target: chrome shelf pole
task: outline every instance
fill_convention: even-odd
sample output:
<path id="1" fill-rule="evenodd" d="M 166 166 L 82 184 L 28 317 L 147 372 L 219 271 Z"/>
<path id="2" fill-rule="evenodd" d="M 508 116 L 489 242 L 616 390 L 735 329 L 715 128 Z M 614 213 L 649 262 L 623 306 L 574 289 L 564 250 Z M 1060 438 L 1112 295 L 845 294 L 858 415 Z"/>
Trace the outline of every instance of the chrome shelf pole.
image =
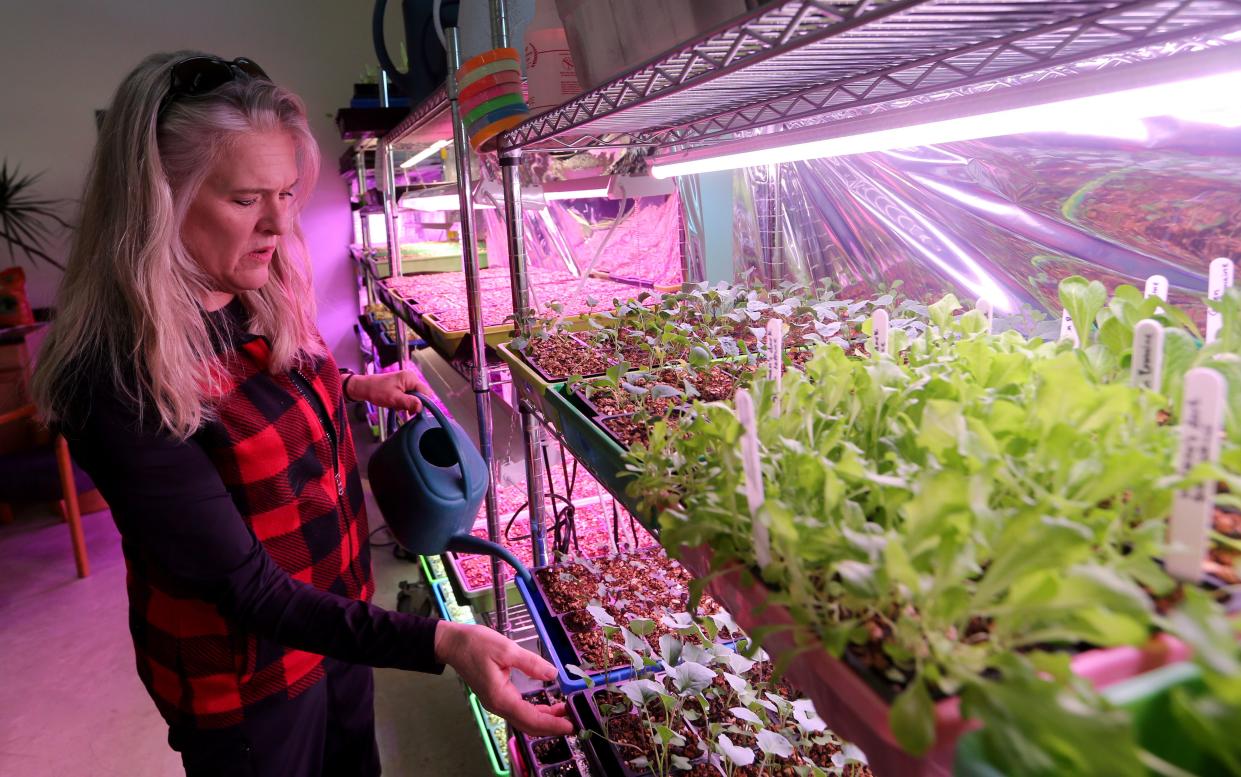
<path id="1" fill-rule="evenodd" d="M 517 331 L 519 335 L 529 335 L 529 292 L 523 229 L 523 213 L 519 172 L 521 156 L 520 149 L 500 154 L 504 194 L 504 202 L 510 269 L 510 283 Z M 517 395 L 516 399 L 521 418 L 523 446 L 527 484 L 528 508 L 531 530 L 532 556 L 535 566 L 546 565 L 543 481 L 542 431 L 531 405 Z M 493 47 L 500 48 L 510 46 L 506 0 L 490 0 Z"/>
<path id="2" fill-rule="evenodd" d="M 454 153 L 460 211 L 460 231 L 473 362 L 470 377 L 475 400 L 480 447 L 490 475 L 485 499 L 488 539 L 498 543 L 501 533 L 495 489 L 496 476 L 493 458 L 493 425 L 490 378 L 486 365 L 486 345 L 482 313 L 473 193 L 470 146 L 461 115 L 455 74 L 461 63 L 459 29 L 454 26 L 445 28 L 449 71 L 446 82 L 453 131 Z M 491 557 L 492 586 L 496 604 L 494 624 L 497 631 L 507 635 L 509 624 L 504 570 L 501 560 Z"/>

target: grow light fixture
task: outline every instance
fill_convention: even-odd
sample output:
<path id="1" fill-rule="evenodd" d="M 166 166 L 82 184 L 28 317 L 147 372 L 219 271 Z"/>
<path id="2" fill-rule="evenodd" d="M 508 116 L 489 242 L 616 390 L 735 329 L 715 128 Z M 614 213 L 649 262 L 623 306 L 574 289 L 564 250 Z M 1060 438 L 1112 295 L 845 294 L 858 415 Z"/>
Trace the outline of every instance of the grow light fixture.
<path id="1" fill-rule="evenodd" d="M 650 174 L 660 178 L 913 147 L 1022 133 L 1053 132 L 1101 135 L 1130 134 L 1135 122 L 1154 117 L 1169 116 L 1192 121 L 1205 121 L 1224 126 L 1241 126 L 1241 70 L 1237 69 L 1237 46 L 1224 46 L 1204 53 L 1134 66 L 1123 71 L 1113 69 L 901 109 L 794 131 L 748 138 L 724 147 L 691 151 L 654 159 Z"/>
<path id="2" fill-rule="evenodd" d="M 454 184 L 446 185 L 408 192 L 400 197 L 398 203 L 401 208 L 422 211 L 434 212 L 453 211 L 460 209 L 460 197 Z M 475 201 L 474 210 L 487 209 L 493 209 L 494 206 Z"/>
<path id="3" fill-rule="evenodd" d="M 675 187 L 674 182 L 655 179 L 649 176 L 632 176 L 612 175 L 610 176 L 597 176 L 571 180 L 545 182 L 542 186 L 543 200 L 548 201 L 589 198 L 626 199 L 671 194 Z"/>
<path id="4" fill-rule="evenodd" d="M 418 153 L 401 163 L 400 167 L 403 169 L 408 169 L 415 166 L 453 143 L 451 139 L 443 139 L 436 141 Z"/>
<path id="5" fill-rule="evenodd" d="M 572 199 L 607 197 L 609 192 L 610 176 L 596 176 L 580 179 L 545 182 L 542 186 L 544 199 L 548 201 Z"/>

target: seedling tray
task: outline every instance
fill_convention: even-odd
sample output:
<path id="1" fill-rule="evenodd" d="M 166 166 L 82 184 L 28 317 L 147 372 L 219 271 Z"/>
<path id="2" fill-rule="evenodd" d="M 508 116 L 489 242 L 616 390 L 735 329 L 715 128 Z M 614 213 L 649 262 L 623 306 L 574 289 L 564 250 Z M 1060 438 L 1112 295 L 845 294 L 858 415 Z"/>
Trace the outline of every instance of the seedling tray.
<path id="1" fill-rule="evenodd" d="M 650 514 L 639 510 L 635 499 L 625 492 L 630 478 L 625 476 L 624 449 L 600 427 L 591 420 L 579 409 L 565 392 L 564 383 L 550 387 L 544 396 L 551 412 L 547 415 L 549 421 L 556 425 L 570 450 L 622 504 L 633 515 L 649 530 L 656 531 L 655 523 Z"/>
<path id="2" fill-rule="evenodd" d="M 592 735 L 581 741 L 581 747 L 591 765 L 592 771 L 604 777 L 648 777 L 654 773 L 650 770 L 635 770 L 620 758 L 615 750 L 603 737 L 602 715 L 595 699 L 596 694 L 609 690 L 605 688 L 595 688 L 572 694 L 567 699 L 568 708 L 580 732 L 590 731 Z M 705 755 L 690 760 L 691 765 L 703 764 L 706 760 Z"/>
<path id="3" fill-rule="evenodd" d="M 512 350 L 509 341 L 496 346 L 495 350 L 501 360 L 509 366 L 511 376 L 521 398 L 530 402 L 551 423 L 559 427 L 559 409 L 548 401 L 546 396 L 555 384 L 547 382 L 524 358 L 520 353 Z"/>
<path id="4" fill-rule="evenodd" d="M 1206 692 L 1199 668 L 1192 663 L 1184 662 L 1167 666 L 1111 686 L 1104 693 L 1110 701 L 1131 713 L 1137 742 L 1143 749 L 1190 774 L 1206 777 L 1222 777 L 1229 774 L 1227 768 L 1193 745 L 1193 738 L 1172 709 L 1172 692 L 1179 688 L 1193 695 Z M 962 737 L 956 751 L 955 777 L 1005 777 L 988 759 L 979 733 L 971 733 Z"/>
<path id="5" fill-rule="evenodd" d="M 789 683 L 812 699 L 818 712 L 844 740 L 852 741 L 866 753 L 875 774 L 948 777 L 959 738 L 978 724 L 961 719 L 958 697 L 944 698 L 935 704 L 936 746 L 920 759 L 902 750 L 889 726 L 889 705 L 861 675 L 820 647 L 801 651 L 789 664 L 786 677 Z M 1101 688 L 1187 657 L 1188 649 L 1180 641 L 1160 636 L 1144 646 L 1091 650 L 1072 657 L 1072 670 Z M 743 586 L 740 568 L 715 575 L 706 588 L 736 619 L 741 628 L 752 633 L 759 626 L 795 624 L 786 608 L 769 602 L 767 588 L 755 580 Z M 696 577 L 707 577 L 712 563 L 709 548 L 683 548 L 679 559 Z M 796 648 L 791 630 L 773 630 L 764 645 L 770 654 L 780 655 Z"/>
<path id="6" fill-rule="evenodd" d="M 517 589 L 526 605 L 541 640 L 544 645 L 557 672 L 557 682 L 561 690 L 567 693 L 583 690 L 588 687 L 586 680 L 567 671 L 566 666 L 577 661 L 576 653 L 559 619 L 551 614 L 539 588 L 529 585 L 519 577 L 516 581 Z M 631 678 L 636 674 L 632 666 L 608 672 L 589 673 L 592 681 L 599 685 Z"/>

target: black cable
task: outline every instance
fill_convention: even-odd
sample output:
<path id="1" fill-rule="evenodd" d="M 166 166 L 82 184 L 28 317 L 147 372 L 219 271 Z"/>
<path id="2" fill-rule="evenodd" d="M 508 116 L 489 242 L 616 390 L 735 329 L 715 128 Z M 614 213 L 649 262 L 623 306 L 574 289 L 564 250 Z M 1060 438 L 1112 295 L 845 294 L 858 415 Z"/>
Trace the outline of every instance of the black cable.
<path id="1" fill-rule="evenodd" d="M 393 540 L 388 542 L 378 543 L 373 541 L 374 536 L 380 532 L 387 531 L 391 534 L 389 527 L 384 525 L 372 530 L 368 536 L 368 541 L 369 547 L 376 548 L 392 547 L 398 544 Z"/>

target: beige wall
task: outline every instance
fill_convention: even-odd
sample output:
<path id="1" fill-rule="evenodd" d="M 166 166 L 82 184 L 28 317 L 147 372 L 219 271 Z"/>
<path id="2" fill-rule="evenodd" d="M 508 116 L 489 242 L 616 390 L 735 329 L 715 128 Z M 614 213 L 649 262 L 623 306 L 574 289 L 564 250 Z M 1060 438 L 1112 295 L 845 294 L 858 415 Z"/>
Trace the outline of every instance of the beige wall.
<path id="1" fill-rule="evenodd" d="M 360 0 L 217 0 L 206 2 L 149 0 L 0 0 L 0 156 L 30 172 L 44 172 L 38 191 L 47 197 L 78 198 L 95 136 L 94 111 L 105 107 L 121 78 L 146 55 L 155 51 L 194 48 L 228 57 L 247 56 L 257 60 L 276 81 L 300 94 L 307 103 L 312 127 L 324 154 L 323 176 L 304 218 L 315 267 L 321 331 L 343 364 L 356 367 L 357 349 L 350 325 L 356 312 L 346 249 L 350 229 L 346 186 L 335 173 L 343 147 L 330 116 L 350 99 L 352 83 L 366 65 L 375 61 L 370 39 L 371 3 Z M 53 268 L 32 268 L 25 263 L 33 305 L 50 305 L 61 273 Z M 389 10 L 389 30 L 399 29 L 399 9 Z M 72 221 L 74 205 L 67 205 L 64 215 Z"/>

